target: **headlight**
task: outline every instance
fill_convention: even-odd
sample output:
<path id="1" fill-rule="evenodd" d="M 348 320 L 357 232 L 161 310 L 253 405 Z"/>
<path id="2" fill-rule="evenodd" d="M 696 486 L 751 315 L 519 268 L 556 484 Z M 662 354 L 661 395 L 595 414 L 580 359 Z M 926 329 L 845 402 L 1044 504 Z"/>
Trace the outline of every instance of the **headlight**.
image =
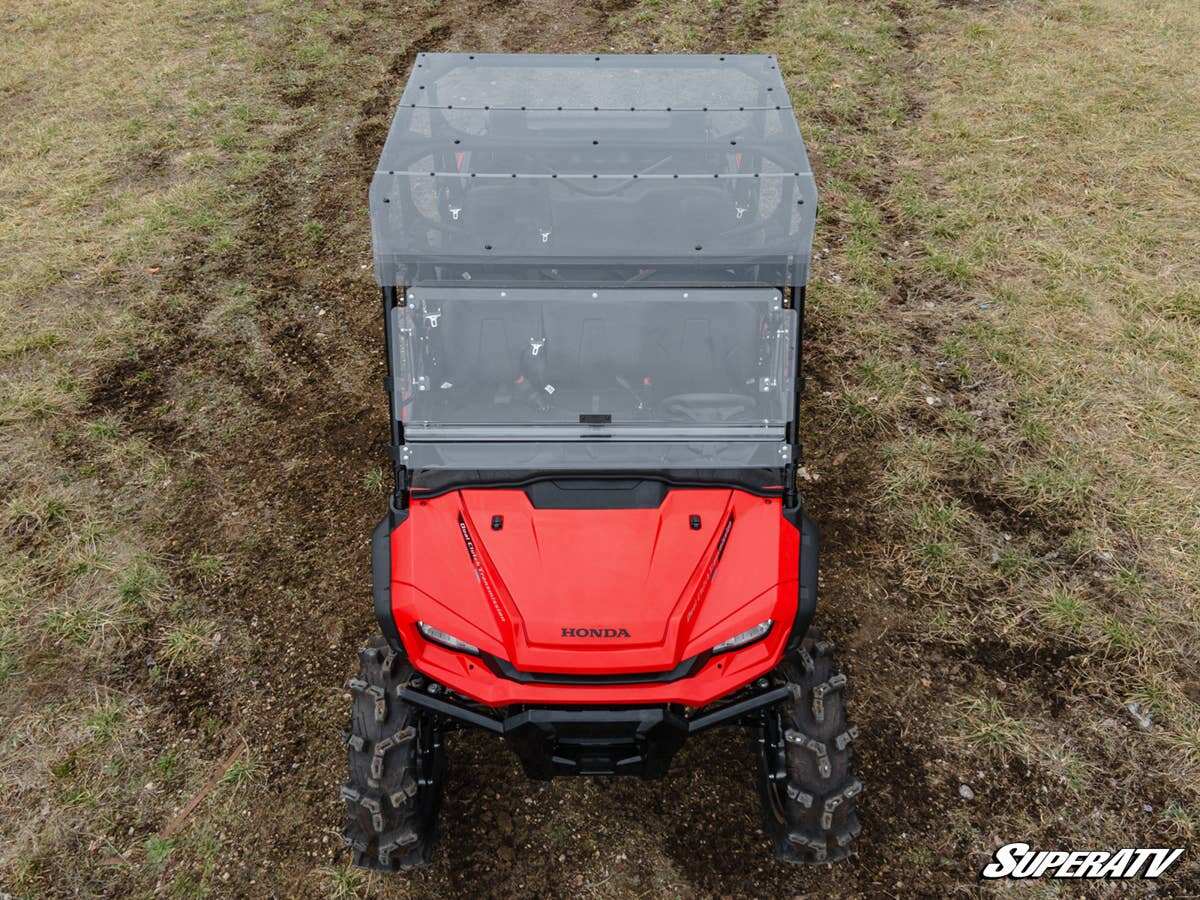
<path id="1" fill-rule="evenodd" d="M 418 620 L 417 625 L 418 629 L 425 638 L 454 650 L 477 655 L 479 651 L 477 647 L 459 639 L 443 631 Z"/>
<path id="2" fill-rule="evenodd" d="M 712 653 L 716 654 L 736 649 L 765 637 L 771 630 L 773 623 L 773 619 L 768 619 L 718 644 L 712 648 Z"/>

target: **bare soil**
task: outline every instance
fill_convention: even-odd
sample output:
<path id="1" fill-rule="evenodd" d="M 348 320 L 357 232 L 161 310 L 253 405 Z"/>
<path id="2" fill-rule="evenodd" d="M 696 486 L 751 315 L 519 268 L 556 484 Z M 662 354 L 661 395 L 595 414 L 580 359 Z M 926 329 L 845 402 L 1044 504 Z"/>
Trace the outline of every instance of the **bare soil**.
<path id="1" fill-rule="evenodd" d="M 365 196 L 391 112 L 417 52 L 440 50 L 606 51 L 612 14 L 630 5 L 622 1 L 465 0 L 429 19 L 424 6 L 364 2 L 378 26 L 345 39 L 382 61 L 374 83 L 361 85 L 349 112 L 342 86 L 280 82 L 279 103 L 325 111 L 335 128 L 307 123 L 279 136 L 277 148 L 298 161 L 294 168 L 274 168 L 246 190 L 260 198 L 251 239 L 217 265 L 186 249 L 161 273 L 171 293 L 192 299 L 166 315 L 137 358 L 112 365 L 91 387 L 91 402 L 176 459 L 179 472 L 161 540 L 180 559 L 193 549 L 218 555 L 228 563 L 219 581 L 191 584 L 221 628 L 221 650 L 213 664 L 148 677 L 152 643 L 131 647 L 119 677 L 158 699 L 164 741 L 186 735 L 214 759 L 224 758 L 236 733 L 267 768 L 244 802 L 245 814 L 224 837 L 220 874 L 235 895 L 288 896 L 321 893 L 314 869 L 346 861 L 337 841 L 343 809 L 337 795 L 346 757 L 339 737 L 348 709 L 341 687 L 355 663 L 355 651 L 376 628 L 369 606 L 368 535 L 384 509 L 384 496 L 364 484 L 364 473 L 386 465 L 387 428 L 379 306 L 368 268 Z M 969 883 L 979 860 L 965 859 L 961 836 L 949 827 L 963 777 L 977 786 L 969 817 L 982 830 L 1033 792 L 1052 796 L 1063 789 L 1024 767 L 964 772 L 939 735 L 939 710 L 950 688 L 987 680 L 1031 685 L 1051 710 L 1071 678 L 1075 648 L 1065 645 L 1027 654 L 997 635 L 954 648 L 929 641 L 910 621 L 916 597 L 897 589 L 890 575 L 895 543 L 878 521 L 874 499 L 882 466 L 878 436 L 832 416 L 821 400 L 855 356 L 819 318 L 809 334 L 806 413 L 810 464 L 823 477 L 804 487 L 811 513 L 823 526 L 821 629 L 837 641 L 854 688 L 851 714 L 861 729 L 857 758 L 866 786 L 859 853 L 837 869 L 791 869 L 773 862 L 758 826 L 751 747 L 739 732 L 713 732 L 688 744 L 665 781 L 527 781 L 503 747 L 484 735 L 453 737 L 443 840 L 432 869 L 372 887 L 388 896 L 632 894 L 768 895 L 939 895 Z M 253 365 L 238 343 L 214 340 L 203 324 L 211 285 L 230 276 L 249 282 L 269 368 Z M 938 322 L 922 312 L 924 300 L 951 290 L 936 283 L 901 284 L 889 310 L 919 358 L 937 341 Z M 187 419 L 170 401 L 191 384 L 229 396 L 229 431 Z M 765 3 L 745 29 L 713 28 L 712 49 L 739 50 L 769 35 L 775 5 Z M 1016 533 L 1055 527 L 966 489 L 966 500 Z M 324 226 L 317 241 L 297 237 L 311 220 Z M 898 253 L 906 237 L 890 222 L 887 241 Z M 914 77 L 908 115 L 922 114 Z M 915 46 L 895 3 L 904 47 Z M 132 815 L 130 826 L 149 833 L 152 826 Z M 878 172 L 882 192 L 894 174 Z"/>

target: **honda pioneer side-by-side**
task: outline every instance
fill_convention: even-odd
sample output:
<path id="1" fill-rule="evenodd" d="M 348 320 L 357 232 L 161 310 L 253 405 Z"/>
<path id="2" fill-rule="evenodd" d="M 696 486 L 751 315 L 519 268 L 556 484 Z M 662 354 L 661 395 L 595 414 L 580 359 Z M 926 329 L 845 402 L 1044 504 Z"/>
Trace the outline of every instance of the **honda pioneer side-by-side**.
<path id="1" fill-rule="evenodd" d="M 491 732 L 514 751 L 528 776 L 663 776 L 686 738 L 718 726 L 740 726 L 753 742 L 765 830 L 783 861 L 824 863 L 844 857 L 859 830 L 844 687 L 827 645 L 809 632 L 817 597 L 818 534 L 797 493 L 802 330 L 816 197 L 806 152 L 775 59 L 768 56 L 469 55 L 419 54 L 398 106 L 370 191 L 375 271 L 382 291 L 395 491 L 372 540 L 374 607 L 382 634 L 360 653 L 361 671 L 352 679 L 346 840 L 358 865 L 393 870 L 429 862 L 434 847 L 451 734 L 466 727 Z"/>

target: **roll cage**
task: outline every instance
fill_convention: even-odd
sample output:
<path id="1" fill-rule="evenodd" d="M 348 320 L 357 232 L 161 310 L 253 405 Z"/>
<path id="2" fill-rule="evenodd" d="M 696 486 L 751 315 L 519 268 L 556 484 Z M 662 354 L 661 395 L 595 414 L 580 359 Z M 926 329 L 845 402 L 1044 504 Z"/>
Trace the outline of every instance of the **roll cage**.
<path id="1" fill-rule="evenodd" d="M 369 193 L 375 268 L 383 300 L 396 509 L 406 507 L 411 489 L 442 492 L 457 484 L 495 485 L 535 482 L 543 478 L 628 479 L 633 475 L 674 484 L 727 484 L 795 499 L 804 299 L 817 197 L 805 149 L 775 59 L 770 56 L 419 54 L 399 104 Z M 636 470 L 594 459 L 574 470 L 571 455 L 532 456 L 524 468 L 514 458 L 498 466 L 465 454 L 462 465 L 425 466 L 424 446 L 406 433 L 404 388 L 398 387 L 405 349 L 394 322 L 412 311 L 413 293 L 449 289 L 628 291 L 770 289 L 791 322 L 786 400 L 766 442 L 785 449 L 707 465 L 703 454 L 680 461 L 669 451 Z"/>

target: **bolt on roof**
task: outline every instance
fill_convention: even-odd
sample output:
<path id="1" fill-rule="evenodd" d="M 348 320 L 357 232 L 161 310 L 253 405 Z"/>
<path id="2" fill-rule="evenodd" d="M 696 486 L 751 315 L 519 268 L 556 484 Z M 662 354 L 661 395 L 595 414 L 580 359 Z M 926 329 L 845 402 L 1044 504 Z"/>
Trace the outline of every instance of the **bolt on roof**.
<path id="1" fill-rule="evenodd" d="M 775 58 L 761 55 L 564 55 L 436 53 L 418 55 L 394 117 L 369 193 L 376 275 L 381 284 L 469 283 L 473 286 L 551 283 L 570 285 L 658 284 L 794 286 L 807 282 L 817 196 L 805 148 Z"/>

